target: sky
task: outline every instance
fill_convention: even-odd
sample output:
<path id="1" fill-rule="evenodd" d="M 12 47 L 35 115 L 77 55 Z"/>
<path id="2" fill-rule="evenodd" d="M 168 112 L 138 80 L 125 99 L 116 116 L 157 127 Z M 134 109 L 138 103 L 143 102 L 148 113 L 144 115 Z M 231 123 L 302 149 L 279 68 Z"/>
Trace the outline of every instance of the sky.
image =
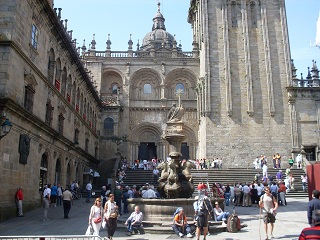
<path id="1" fill-rule="evenodd" d="M 126 51 L 128 47 L 128 42 L 130 38 L 130 33 L 134 45 L 133 48 L 135 50 L 139 39 L 140 45 L 145 35 L 150 32 L 153 24 L 152 20 L 157 10 L 157 0 L 59 0 L 54 0 L 54 7 L 58 8 L 62 7 L 62 19 L 68 19 L 68 30 L 73 30 L 73 38 L 77 39 L 78 46 L 82 46 L 84 38 L 87 49 L 95 33 L 96 50 L 103 51 L 106 49 L 106 42 L 110 33 L 111 47 L 111 51 Z M 312 67 L 312 60 L 316 60 L 320 70 L 320 48 L 314 46 L 316 35 L 316 23 L 319 16 L 320 8 L 320 0 L 286 0 L 287 18 L 289 33 L 291 56 L 294 61 L 298 74 L 302 73 L 305 78 L 307 73 L 307 67 Z M 192 32 L 191 25 L 187 22 L 187 18 L 190 0 L 160 0 L 161 6 L 161 12 L 165 19 L 166 30 L 173 35 L 176 35 L 176 39 L 179 44 L 181 42 L 183 51 L 192 51 Z"/>

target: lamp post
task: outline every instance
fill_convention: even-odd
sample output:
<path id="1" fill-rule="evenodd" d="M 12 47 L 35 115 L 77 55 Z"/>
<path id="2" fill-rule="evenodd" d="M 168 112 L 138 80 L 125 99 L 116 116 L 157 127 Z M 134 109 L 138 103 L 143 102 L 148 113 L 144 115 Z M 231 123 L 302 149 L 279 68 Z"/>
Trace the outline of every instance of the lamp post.
<path id="1" fill-rule="evenodd" d="M 1 120 L 1 125 L 0 123 L 1 127 L 0 138 L 1 139 L 9 133 L 12 127 L 12 123 L 9 121 L 10 120 L 5 117 L 7 116 L 3 116 Z"/>

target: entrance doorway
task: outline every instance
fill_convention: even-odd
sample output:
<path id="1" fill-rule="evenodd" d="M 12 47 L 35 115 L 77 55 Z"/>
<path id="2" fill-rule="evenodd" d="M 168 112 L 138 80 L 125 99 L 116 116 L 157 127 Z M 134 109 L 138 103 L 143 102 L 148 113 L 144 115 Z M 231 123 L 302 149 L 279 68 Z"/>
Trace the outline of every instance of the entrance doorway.
<path id="1" fill-rule="evenodd" d="M 183 142 L 181 145 L 181 150 L 182 158 L 180 159 L 186 159 L 186 160 L 190 159 L 189 151 L 189 147 L 186 142 Z"/>
<path id="2" fill-rule="evenodd" d="M 143 160 L 150 160 L 155 157 L 156 158 L 157 158 L 156 149 L 157 148 L 154 142 L 141 142 L 139 147 L 138 154 L 138 159 Z"/>

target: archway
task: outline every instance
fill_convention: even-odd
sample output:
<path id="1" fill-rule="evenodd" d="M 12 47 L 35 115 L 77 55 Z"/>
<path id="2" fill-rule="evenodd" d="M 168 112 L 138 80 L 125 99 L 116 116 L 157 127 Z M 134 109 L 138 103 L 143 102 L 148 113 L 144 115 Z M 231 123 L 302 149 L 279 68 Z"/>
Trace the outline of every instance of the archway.
<path id="1" fill-rule="evenodd" d="M 39 191 L 42 191 L 44 189 L 44 185 L 47 184 L 47 180 L 48 164 L 48 157 L 47 153 L 44 153 L 41 158 L 40 170 L 39 185 Z"/>
<path id="2" fill-rule="evenodd" d="M 55 174 L 55 183 L 59 184 L 61 181 L 61 163 L 60 158 L 58 158 L 56 163 Z"/>

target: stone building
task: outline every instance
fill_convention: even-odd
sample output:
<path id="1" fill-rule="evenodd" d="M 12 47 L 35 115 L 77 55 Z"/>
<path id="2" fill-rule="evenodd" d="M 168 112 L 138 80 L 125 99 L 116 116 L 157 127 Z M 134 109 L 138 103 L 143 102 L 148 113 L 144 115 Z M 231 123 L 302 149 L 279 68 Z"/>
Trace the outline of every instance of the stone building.
<path id="1" fill-rule="evenodd" d="M 75 48 L 75 42 L 72 38 L 72 32 L 67 30 L 67 22 L 63 23 L 60 11 L 56 14 L 52 7 L 52 1 L 33 0 L 21 1 L 0 1 L 0 60 L 0 104 L 2 116 L 1 126 L 7 118 L 12 124 L 11 130 L 5 137 L 1 131 L 0 152 L 1 185 L 0 200 L 0 221 L 16 215 L 16 208 L 14 200 L 15 192 L 19 186 L 23 186 L 25 199 L 23 206 L 25 211 L 32 208 L 40 206 L 42 193 L 38 190 L 48 183 L 59 183 L 65 187 L 73 181 L 79 181 L 81 185 L 90 180 L 94 180 L 92 174 L 99 162 L 99 138 L 97 117 L 101 106 L 99 97 L 86 70 L 79 59 L 78 53 Z"/>

